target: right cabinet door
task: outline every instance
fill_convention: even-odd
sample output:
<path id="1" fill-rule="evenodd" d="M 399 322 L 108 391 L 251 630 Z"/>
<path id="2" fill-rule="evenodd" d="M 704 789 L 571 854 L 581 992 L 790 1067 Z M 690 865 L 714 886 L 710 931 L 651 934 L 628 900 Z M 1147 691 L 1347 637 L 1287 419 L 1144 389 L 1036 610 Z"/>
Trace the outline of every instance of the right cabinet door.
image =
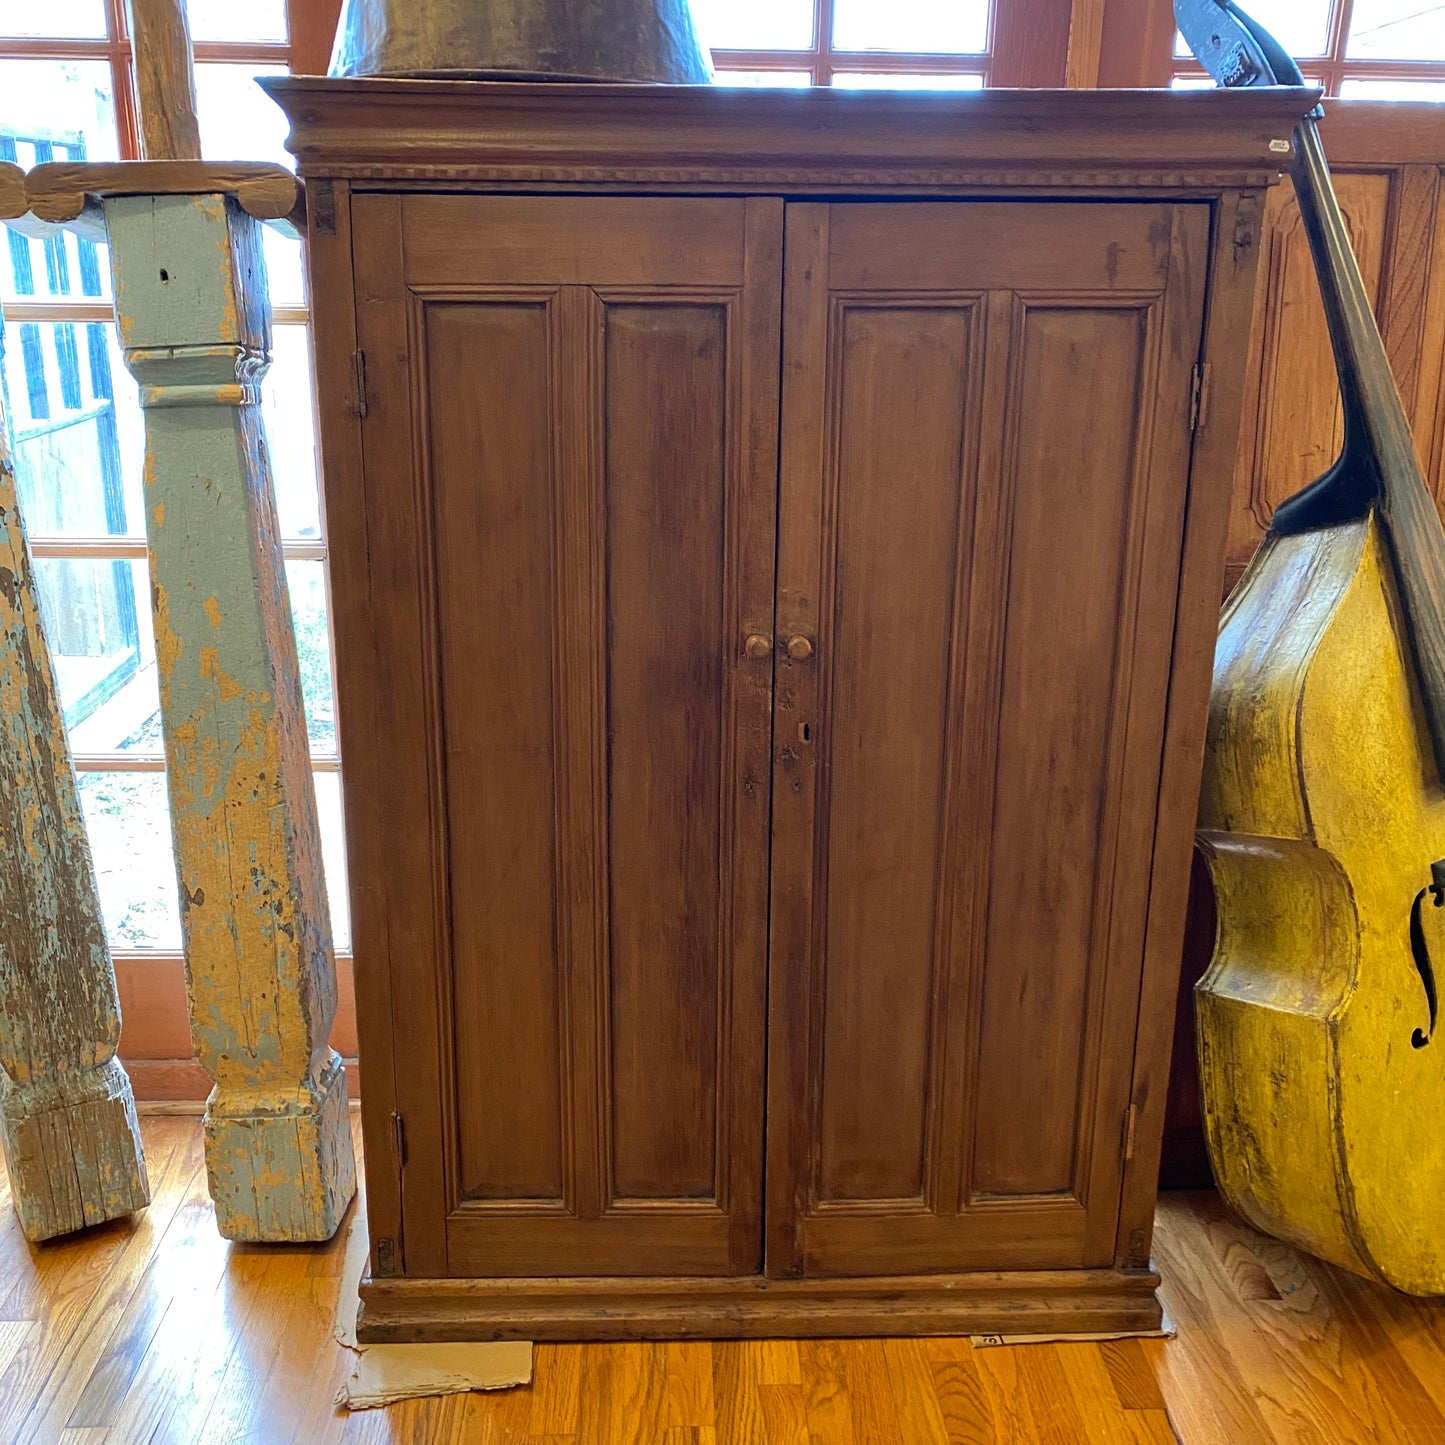
<path id="1" fill-rule="evenodd" d="M 1210 216 L 1202 204 L 960 203 L 793 205 L 787 210 L 771 929 L 767 1269 L 772 1274 L 901 1274 L 986 1268 L 1095 1266 L 1113 1263 L 1190 451 L 1192 374 L 1199 355 Z"/>

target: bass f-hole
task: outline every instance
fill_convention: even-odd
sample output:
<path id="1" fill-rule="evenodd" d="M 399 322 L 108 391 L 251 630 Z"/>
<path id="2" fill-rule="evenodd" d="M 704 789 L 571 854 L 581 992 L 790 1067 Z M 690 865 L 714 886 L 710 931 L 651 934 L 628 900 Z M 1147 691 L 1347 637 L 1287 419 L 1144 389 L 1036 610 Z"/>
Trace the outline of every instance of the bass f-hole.
<path id="1" fill-rule="evenodd" d="M 1425 934 L 1424 910 L 1427 897 L 1431 899 L 1432 906 L 1437 909 L 1445 907 L 1445 860 L 1437 860 L 1431 864 L 1432 882 L 1416 894 L 1411 910 L 1409 929 L 1411 952 L 1425 992 L 1428 1009 L 1428 1029 L 1414 1028 L 1411 1038 L 1412 1047 L 1419 1049 L 1429 1044 L 1433 1036 L 1437 1019 L 1438 999 L 1434 970 Z"/>

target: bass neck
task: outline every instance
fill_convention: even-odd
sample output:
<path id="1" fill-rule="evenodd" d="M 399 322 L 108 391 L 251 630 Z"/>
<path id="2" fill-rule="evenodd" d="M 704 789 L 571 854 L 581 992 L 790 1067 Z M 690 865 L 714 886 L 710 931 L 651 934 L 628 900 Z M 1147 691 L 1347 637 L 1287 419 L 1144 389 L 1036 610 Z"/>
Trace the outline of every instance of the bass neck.
<path id="1" fill-rule="evenodd" d="M 1424 712 L 1439 775 L 1445 779 L 1445 533 L 1416 457 L 1408 423 L 1330 177 L 1315 114 L 1304 118 L 1295 129 L 1291 174 L 1321 291 L 1338 377 L 1344 416 L 1344 440 L 1339 459 L 1323 477 L 1279 506 L 1271 522 L 1271 534 L 1286 535 L 1330 526 L 1377 511 L 1393 559 Z"/>

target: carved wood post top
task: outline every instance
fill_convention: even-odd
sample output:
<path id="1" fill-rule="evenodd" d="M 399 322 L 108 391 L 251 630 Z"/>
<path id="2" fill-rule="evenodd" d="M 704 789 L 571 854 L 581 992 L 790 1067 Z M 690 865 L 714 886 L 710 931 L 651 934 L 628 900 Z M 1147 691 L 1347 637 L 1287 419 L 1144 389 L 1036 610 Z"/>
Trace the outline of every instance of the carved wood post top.
<path id="1" fill-rule="evenodd" d="M 25 174 L 20 167 L 10 162 L 0 162 L 0 220 L 14 219 L 24 215 L 27 209 L 27 198 Z"/>
<path id="2" fill-rule="evenodd" d="M 20 217 L 28 211 L 40 220 L 59 224 L 88 223 L 94 229 L 100 222 L 89 215 L 95 204 L 107 197 L 134 195 L 233 195 L 244 212 L 261 221 L 283 222 L 300 215 L 301 195 L 298 179 L 284 167 L 270 162 L 232 162 L 219 164 L 200 160 L 150 160 L 111 162 L 47 162 L 21 174 L 23 204 L 7 214 Z M 0 169 L 0 219 L 6 218 L 6 174 Z"/>

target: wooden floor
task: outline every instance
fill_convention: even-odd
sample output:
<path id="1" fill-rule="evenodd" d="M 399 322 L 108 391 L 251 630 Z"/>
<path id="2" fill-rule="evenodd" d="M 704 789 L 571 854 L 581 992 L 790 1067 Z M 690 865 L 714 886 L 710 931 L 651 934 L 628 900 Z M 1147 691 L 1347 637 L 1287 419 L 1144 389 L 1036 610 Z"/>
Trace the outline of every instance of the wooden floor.
<path id="1" fill-rule="evenodd" d="M 1212 1193 L 1165 1196 L 1156 1251 L 1178 1340 L 974 1349 L 964 1339 L 537 1347 L 533 1386 L 492 1396 L 455 1396 L 345 1416 L 332 1403 L 349 1358 L 330 1338 L 342 1247 L 230 1247 L 215 1233 L 205 1186 L 198 1120 L 155 1118 L 144 1125 L 155 1203 L 137 1219 L 32 1251 L 19 1233 L 0 1171 L 0 1442 L 118 1445 L 122 1442 L 423 1442 L 434 1445 L 763 1442 L 772 1445 L 989 1445 L 993 1442 L 1248 1445 L 1264 1442 L 1445 1442 L 1445 1303 L 1412 1301 L 1297 1255 L 1230 1221 Z"/>

